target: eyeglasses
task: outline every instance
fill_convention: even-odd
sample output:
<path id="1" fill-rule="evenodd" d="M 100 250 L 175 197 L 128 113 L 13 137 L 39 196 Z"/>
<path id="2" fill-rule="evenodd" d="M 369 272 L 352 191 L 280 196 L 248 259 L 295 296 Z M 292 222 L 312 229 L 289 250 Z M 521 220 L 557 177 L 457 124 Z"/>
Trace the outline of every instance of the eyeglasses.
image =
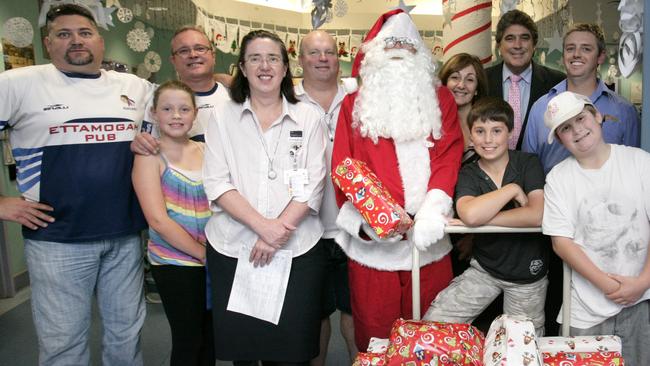
<path id="1" fill-rule="evenodd" d="M 246 58 L 245 62 L 250 64 L 254 66 L 259 66 L 265 61 L 271 66 L 277 66 L 283 63 L 283 58 L 279 55 L 272 55 L 274 54 L 266 56 L 258 55 L 252 55 Z"/>
<path id="2" fill-rule="evenodd" d="M 407 37 L 389 37 L 384 39 L 386 49 L 387 48 L 393 48 L 397 47 L 402 48 L 409 47 L 413 47 L 415 46 L 415 42 L 411 39 Z"/>
<path id="3" fill-rule="evenodd" d="M 187 47 L 181 48 L 177 50 L 172 52 L 172 55 L 178 55 L 182 57 L 189 57 L 193 50 L 195 54 L 199 55 L 203 55 L 212 50 L 212 48 L 208 46 L 201 45 L 197 45 L 191 48 Z"/>

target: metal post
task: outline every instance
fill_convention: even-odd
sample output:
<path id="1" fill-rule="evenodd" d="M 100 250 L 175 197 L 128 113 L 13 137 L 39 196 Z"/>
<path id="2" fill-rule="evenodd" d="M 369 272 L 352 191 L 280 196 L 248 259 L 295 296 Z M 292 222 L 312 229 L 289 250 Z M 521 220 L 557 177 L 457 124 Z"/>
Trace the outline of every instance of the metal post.
<path id="1" fill-rule="evenodd" d="M 572 269 L 567 263 L 563 263 L 563 288 L 562 319 L 561 336 L 566 337 L 570 336 L 571 309 L 571 283 Z"/>
<path id="2" fill-rule="evenodd" d="M 420 295 L 420 277 L 419 252 L 416 246 L 414 244 L 412 247 L 412 269 L 411 273 L 412 277 L 412 315 L 414 320 L 421 320 Z"/>

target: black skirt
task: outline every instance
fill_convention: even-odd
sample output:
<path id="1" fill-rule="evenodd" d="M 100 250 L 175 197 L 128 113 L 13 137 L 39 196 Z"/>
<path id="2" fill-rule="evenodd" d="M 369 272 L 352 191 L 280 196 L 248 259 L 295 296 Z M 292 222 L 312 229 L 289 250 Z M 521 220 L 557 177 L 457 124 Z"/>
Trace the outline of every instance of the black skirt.
<path id="1" fill-rule="evenodd" d="M 322 305 L 321 297 L 323 284 L 326 254 L 322 245 L 318 244 L 301 256 L 293 258 L 285 299 L 278 325 L 238 313 L 226 310 L 237 264 L 237 259 L 217 253 L 208 243 L 207 257 L 210 277 L 212 284 L 215 353 L 217 359 L 234 361 L 243 360 L 258 360 L 282 362 L 304 362 L 310 360 L 318 355 Z"/>

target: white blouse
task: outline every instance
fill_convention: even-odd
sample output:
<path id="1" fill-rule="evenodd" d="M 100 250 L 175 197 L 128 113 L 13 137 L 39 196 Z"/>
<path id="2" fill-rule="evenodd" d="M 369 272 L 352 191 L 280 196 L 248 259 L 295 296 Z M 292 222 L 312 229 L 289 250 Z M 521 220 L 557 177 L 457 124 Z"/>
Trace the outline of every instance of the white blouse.
<path id="1" fill-rule="evenodd" d="M 323 228 L 318 215 L 323 194 L 326 171 L 325 152 L 326 145 L 325 136 L 319 122 L 320 115 L 316 109 L 305 103 L 289 104 L 283 96 L 282 115 L 263 133 L 248 98 L 242 105 L 232 101 L 223 102 L 216 107 L 210 119 L 205 137 L 206 148 L 203 171 L 203 183 L 213 214 L 205 229 L 208 240 L 214 249 L 224 255 L 237 258 L 241 245 L 253 246 L 259 237 L 253 230 L 233 218 L 216 204 L 215 200 L 230 190 L 236 190 L 265 218 L 277 218 L 292 200 L 307 204 L 311 211 L 300 223 L 282 249 L 292 250 L 294 257 L 304 254 L 315 245 L 323 234 Z M 305 168 L 308 179 L 301 192 L 291 193 L 284 173 Z M 271 159 L 273 170 L 278 176 L 274 179 L 269 178 L 269 159 Z"/>

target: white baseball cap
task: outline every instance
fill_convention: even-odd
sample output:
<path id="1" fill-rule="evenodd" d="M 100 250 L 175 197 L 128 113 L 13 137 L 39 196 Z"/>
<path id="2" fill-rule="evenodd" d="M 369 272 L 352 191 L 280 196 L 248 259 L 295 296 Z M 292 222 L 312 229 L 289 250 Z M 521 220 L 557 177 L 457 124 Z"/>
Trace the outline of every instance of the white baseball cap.
<path id="1" fill-rule="evenodd" d="M 583 95 L 568 91 L 566 91 L 557 95 L 550 100 L 544 114 L 544 122 L 546 127 L 550 129 L 547 139 L 548 143 L 551 144 L 555 136 L 555 131 L 557 127 L 582 112 L 585 106 L 588 105 L 594 106 L 590 99 Z"/>

